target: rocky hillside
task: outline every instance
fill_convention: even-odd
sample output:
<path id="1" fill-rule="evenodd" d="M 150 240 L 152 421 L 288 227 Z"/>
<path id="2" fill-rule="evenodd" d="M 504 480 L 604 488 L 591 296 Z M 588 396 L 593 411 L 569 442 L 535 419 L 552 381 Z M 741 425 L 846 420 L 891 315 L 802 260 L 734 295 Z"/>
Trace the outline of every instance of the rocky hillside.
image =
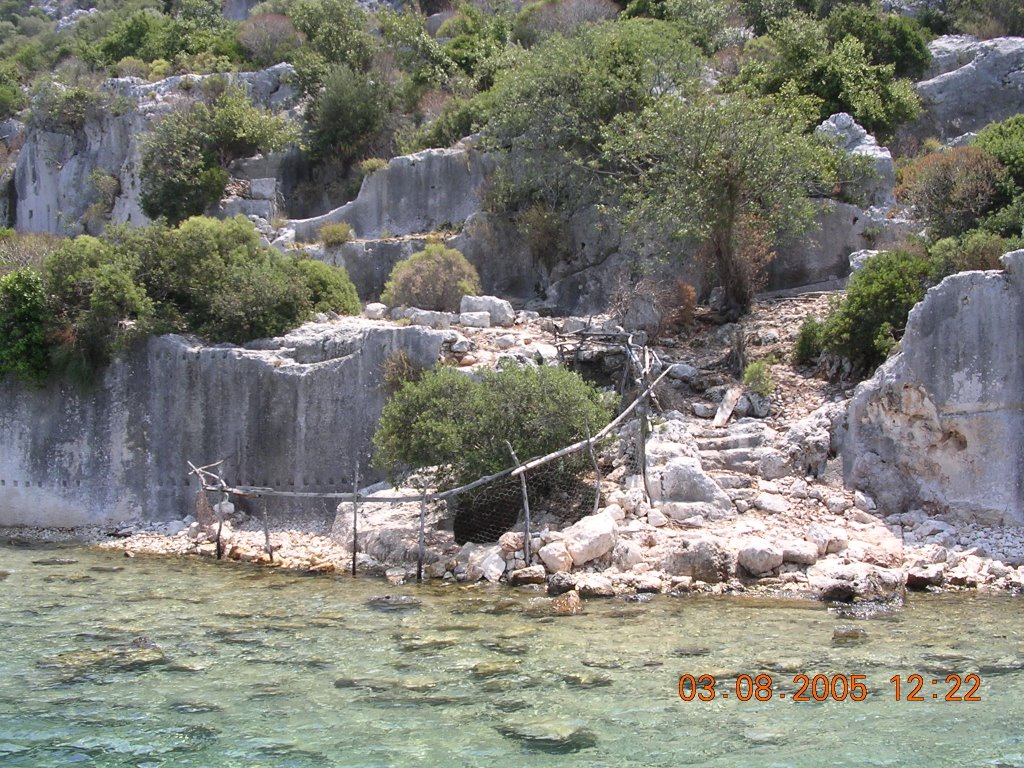
<path id="1" fill-rule="evenodd" d="M 434 576 L 463 579 L 529 569 L 590 572 L 589 592 L 665 590 L 701 582 L 878 598 L 913 583 L 1019 586 L 1022 449 L 1019 396 L 1020 254 L 1024 239 L 1024 42 L 1020 16 L 975 2 L 943 14 L 802 1 L 774 11 L 713 1 L 699 20 L 685 4 L 637 3 L 605 8 L 560 0 L 504 10 L 467 4 L 437 14 L 336 0 L 220 4 L 191 0 L 162 6 L 38 7 L 14 1 L 0 11 L 0 204 L 0 352 L 0 524 L 181 520 L 195 489 L 183 477 L 185 462 L 219 462 L 239 483 L 317 492 L 351 484 L 357 460 L 369 475 L 370 439 L 388 394 L 385 374 L 400 352 L 421 368 L 444 360 L 468 372 L 509 360 L 524 366 L 557 363 L 566 339 L 595 328 L 643 341 L 671 370 L 645 457 L 650 496 L 636 497 L 635 469 L 611 452 L 599 519 L 577 524 L 601 546 L 578 545 L 552 517 L 529 562 L 517 541 L 460 550 L 438 529 Z M 402 271 L 432 252 L 467 261 L 464 293 L 486 293 L 482 312 L 405 297 L 386 306 Z M 403 562 L 409 551 L 393 509 L 374 525 L 381 561 Z M 621 380 L 625 358 L 617 352 L 583 361 L 596 378 Z M 209 532 L 182 523 L 176 546 L 206 549 Z M 426 295 L 451 275 L 413 272 L 407 281 Z M 85 368 L 93 389 L 70 383 Z"/>

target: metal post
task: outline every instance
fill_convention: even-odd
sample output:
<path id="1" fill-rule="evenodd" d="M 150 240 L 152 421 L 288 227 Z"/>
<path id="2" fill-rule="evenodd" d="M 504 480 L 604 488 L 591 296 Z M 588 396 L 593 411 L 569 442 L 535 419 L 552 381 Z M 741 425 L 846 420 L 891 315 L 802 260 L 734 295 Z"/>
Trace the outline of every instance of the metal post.
<path id="1" fill-rule="evenodd" d="M 426 508 L 427 488 L 425 483 L 422 490 L 419 523 L 419 532 L 417 562 L 417 582 L 422 582 L 422 576 L 425 546 L 425 522 Z"/>
<path id="2" fill-rule="evenodd" d="M 357 457 L 355 462 L 353 490 L 353 509 L 352 552 L 351 573 L 354 578 L 356 576 L 357 550 L 357 532 L 358 510 L 359 472 L 359 462 Z"/>

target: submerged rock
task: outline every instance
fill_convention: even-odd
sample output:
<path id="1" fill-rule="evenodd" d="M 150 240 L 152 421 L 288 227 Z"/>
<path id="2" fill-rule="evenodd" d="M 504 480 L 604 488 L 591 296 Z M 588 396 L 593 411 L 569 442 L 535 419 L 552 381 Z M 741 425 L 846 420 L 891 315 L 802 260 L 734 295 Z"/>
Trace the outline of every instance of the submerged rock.
<path id="1" fill-rule="evenodd" d="M 578 591 L 571 590 L 554 598 L 552 602 L 552 610 L 557 615 L 574 615 L 583 612 L 583 604 Z"/>
<path id="2" fill-rule="evenodd" d="M 78 563 L 77 559 L 53 557 L 55 558 L 48 558 L 31 561 L 35 565 L 56 566 L 73 565 Z"/>
<path id="3" fill-rule="evenodd" d="M 558 754 L 571 753 L 598 746 L 597 736 L 590 730 L 565 722 L 538 719 L 528 721 L 505 724 L 497 727 L 497 731 L 504 737 L 517 741 L 531 749 Z"/>
<path id="4" fill-rule="evenodd" d="M 369 598 L 366 602 L 366 606 L 379 610 L 408 610 L 420 608 L 422 604 L 420 600 L 411 596 L 405 595 L 385 595 Z"/>
<path id="5" fill-rule="evenodd" d="M 62 653 L 48 659 L 41 660 L 38 664 L 41 668 L 57 669 L 73 679 L 84 677 L 93 674 L 140 671 L 153 666 L 166 664 L 169 660 L 159 646 L 145 637 L 138 637 L 126 644 L 113 645 L 106 648 L 71 651 Z"/>

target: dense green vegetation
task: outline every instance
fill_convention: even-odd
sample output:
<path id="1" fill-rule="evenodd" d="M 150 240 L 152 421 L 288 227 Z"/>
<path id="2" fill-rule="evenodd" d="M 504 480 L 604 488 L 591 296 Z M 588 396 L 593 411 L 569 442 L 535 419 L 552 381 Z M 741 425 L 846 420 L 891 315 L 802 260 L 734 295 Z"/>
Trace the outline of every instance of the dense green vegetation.
<path id="1" fill-rule="evenodd" d="M 548 454 L 598 431 L 611 419 L 611 409 L 596 390 L 576 374 L 559 367 L 522 367 L 511 365 L 483 372 L 477 381 L 448 366 L 426 372 L 418 381 L 408 382 L 387 402 L 374 438 L 376 467 L 393 475 L 401 469 L 437 466 L 439 484 L 452 487 L 501 470 L 513 464 L 506 439 L 521 460 Z M 586 454 L 567 459 L 561 470 L 570 474 L 590 464 Z"/>
<path id="2" fill-rule="evenodd" d="M 29 381 L 44 381 L 52 372 L 64 372 L 81 381 L 87 381 L 120 349 L 151 332 L 195 332 L 212 341 L 242 342 L 285 332 L 317 312 L 358 313 L 360 305 L 354 289 L 344 270 L 263 247 L 250 223 L 241 217 L 225 221 L 195 217 L 174 228 L 160 222 L 145 228 L 109 227 L 102 237 L 83 236 L 66 239 L 34 264 L 25 265 L 0 277 L 0 374 L 13 373 Z"/>
<path id="3" fill-rule="evenodd" d="M 190 217 L 206 212 L 224 192 L 232 160 L 301 143 L 322 178 L 354 192 L 361 177 L 398 152 L 448 145 L 475 131 L 498 162 L 486 205 L 515 222 L 538 263 L 553 267 L 573 253 L 569 223 L 582 214 L 626 224 L 642 246 L 643 258 L 698 260 L 736 312 L 746 309 L 775 250 L 809 223 L 814 198 L 842 195 L 843 159 L 812 134 L 817 121 L 843 110 L 884 140 L 917 114 L 920 105 L 909 83 L 929 65 L 926 43 L 932 34 L 958 31 L 987 36 L 1024 33 L 1020 4 L 1009 0 L 935 0 L 914 19 L 885 12 L 876 0 L 541 0 L 521 6 L 459 2 L 435 35 L 428 34 L 424 14 L 413 8 L 367 10 L 355 0 L 265 0 L 244 23 L 224 19 L 217 0 L 101 0 L 96 11 L 62 30 L 27 0 L 0 0 L 0 118 L 16 114 L 47 130 L 75 134 L 97 113 L 132 108 L 99 84 L 107 76 L 131 76 L 153 81 L 173 74 L 231 72 L 291 62 L 304 107 L 288 122 L 253 106 L 244 91 L 220 77 L 181 81 L 181 95 L 144 143 L 141 200 L 147 215 L 167 221 L 136 234 L 116 227 L 100 238 L 41 248 L 26 261 L 39 263 L 57 347 L 94 362 L 147 329 L 184 328 L 232 340 L 275 332 L 315 308 L 352 304 L 355 294 L 331 281 L 333 273 L 257 247 L 252 233 L 224 238 Z M 971 147 L 923 155 L 902 165 L 900 194 L 929 225 L 928 239 L 908 251 L 907 271 L 927 284 L 959 268 L 993 265 L 995 252 L 1021 236 L 1024 216 L 1024 120 L 1015 119 L 984 130 Z M 388 284 L 390 301 L 452 308 L 454 293 L 477 286 L 460 262 L 433 245 Z M 900 334 L 900 321 L 887 318 L 819 334 L 815 342 L 868 368 Z M 120 188 L 114 176 L 92 178 L 94 203 L 84 220 L 90 232 L 100 232 Z M 901 307 L 911 291 L 886 272 L 874 278 L 900 295 L 891 305 Z M 32 280 L 15 281 L 23 301 L 10 311 L 31 314 Z M 337 245 L 352 233 L 326 229 L 323 235 Z M 204 290 L 189 288 L 204 258 Z"/>
<path id="4" fill-rule="evenodd" d="M 845 299 L 837 303 L 824 321 L 808 321 L 801 329 L 793 355 L 799 363 L 814 363 L 823 351 L 849 360 L 858 374 L 870 374 L 886 357 L 901 337 L 908 312 L 928 288 L 957 271 L 1001 269 L 999 259 L 1004 253 L 1024 247 L 1024 116 L 1018 116 L 986 126 L 968 147 L 939 148 L 907 160 L 902 164 L 897 194 L 927 226 L 925 237 L 908 242 L 903 249 L 877 256 L 851 278 Z"/>

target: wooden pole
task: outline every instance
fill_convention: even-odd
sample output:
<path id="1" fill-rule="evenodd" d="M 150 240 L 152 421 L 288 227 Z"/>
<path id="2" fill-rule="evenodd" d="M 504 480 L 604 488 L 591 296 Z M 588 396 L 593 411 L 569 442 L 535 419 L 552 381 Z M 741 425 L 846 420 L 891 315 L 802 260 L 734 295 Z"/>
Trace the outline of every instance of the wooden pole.
<path id="1" fill-rule="evenodd" d="M 266 499 L 262 497 L 260 498 L 263 524 L 263 528 L 265 540 L 265 550 L 268 555 L 270 562 L 273 562 L 274 552 L 270 537 Z"/>
<path id="2" fill-rule="evenodd" d="M 358 504 L 359 476 L 359 462 L 357 457 L 355 464 L 352 502 L 353 506 L 352 547 L 351 576 L 356 577 L 357 557 L 357 550 L 358 552 L 357 542 Z"/>
<path id="3" fill-rule="evenodd" d="M 424 481 L 420 503 L 419 531 L 417 560 L 417 582 L 422 582 L 422 576 L 425 546 L 425 522 L 427 499 L 427 485 Z"/>
<path id="4" fill-rule="evenodd" d="M 595 474 L 595 496 L 593 508 L 593 515 L 598 513 L 600 506 L 601 484 L 601 474 L 600 469 L 593 446 L 591 439 L 589 423 L 589 418 L 585 424 L 587 432 L 588 444 L 588 451 L 593 467 Z"/>
<path id="5" fill-rule="evenodd" d="M 524 544 L 524 551 L 526 566 L 530 566 L 531 556 L 530 550 L 531 538 L 531 527 L 529 502 L 527 484 L 525 472 L 519 474 L 525 519 Z M 510 442 L 506 440 L 506 444 L 511 454 L 514 463 L 518 465 L 519 461 L 513 448 Z"/>

